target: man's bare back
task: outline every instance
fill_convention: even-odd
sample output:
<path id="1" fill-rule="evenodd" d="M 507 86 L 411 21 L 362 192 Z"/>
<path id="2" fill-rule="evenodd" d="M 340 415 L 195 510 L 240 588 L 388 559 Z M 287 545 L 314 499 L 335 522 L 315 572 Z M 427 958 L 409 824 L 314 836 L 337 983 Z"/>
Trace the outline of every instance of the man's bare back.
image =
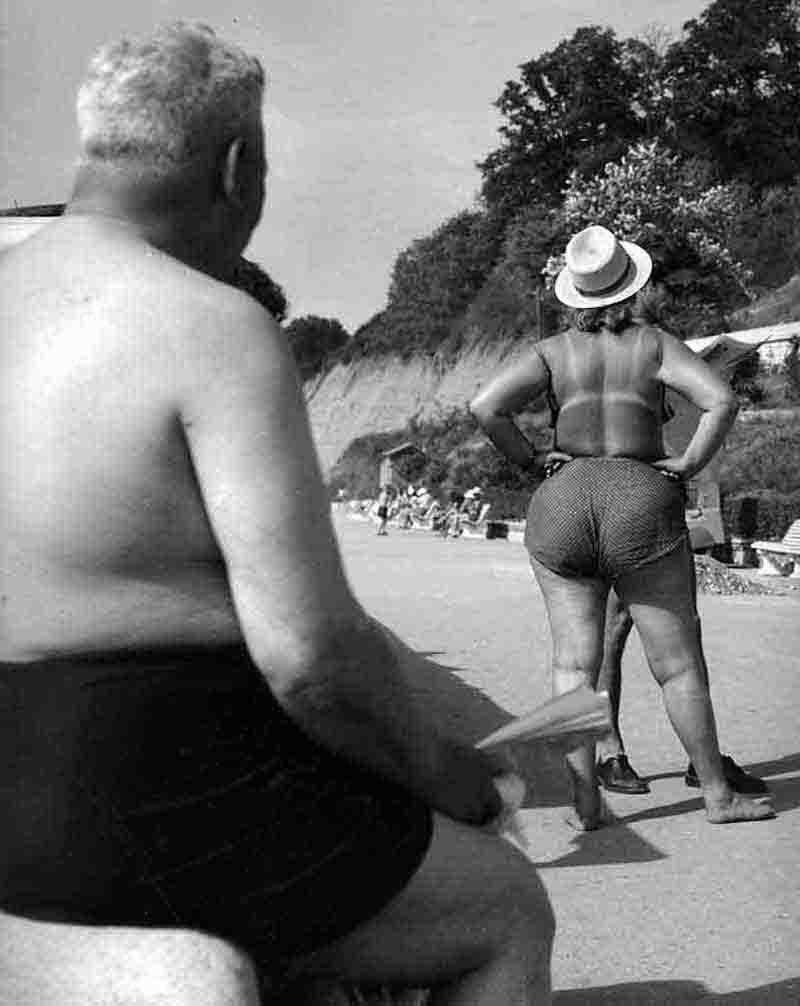
<path id="1" fill-rule="evenodd" d="M 224 567 L 198 488 L 179 412 L 182 383 L 194 369 L 205 334 L 217 319 L 235 310 L 244 295 L 157 251 L 111 222 L 69 215 L 44 227 L 33 239 L 0 257 L 0 285 L 4 291 L 0 372 L 2 402 L 0 505 L 3 616 L 0 659 L 20 661 L 61 654 L 174 643 L 201 644 L 241 640 Z"/>
<path id="2" fill-rule="evenodd" d="M 0 391 L 3 407 L 0 423 L 0 742 L 0 970 L 14 970 L 28 1002 L 43 1002 L 41 980 L 17 952 L 8 913 L 106 927 L 179 927 L 212 933 L 249 953 L 269 985 L 290 967 L 298 988 L 332 974 L 357 982 L 438 986 L 432 1003 L 547 1002 L 553 915 L 535 871 L 504 842 L 475 828 L 497 817 L 504 803 L 494 776 L 507 765 L 436 728 L 407 681 L 431 666 L 365 613 L 350 590 L 339 555 L 302 390 L 285 334 L 258 302 L 229 284 L 262 211 L 267 162 L 261 112 L 265 74 L 259 62 L 205 26 L 177 22 L 140 39 L 123 38 L 99 50 L 76 99 L 82 156 L 66 214 L 0 258 Z"/>

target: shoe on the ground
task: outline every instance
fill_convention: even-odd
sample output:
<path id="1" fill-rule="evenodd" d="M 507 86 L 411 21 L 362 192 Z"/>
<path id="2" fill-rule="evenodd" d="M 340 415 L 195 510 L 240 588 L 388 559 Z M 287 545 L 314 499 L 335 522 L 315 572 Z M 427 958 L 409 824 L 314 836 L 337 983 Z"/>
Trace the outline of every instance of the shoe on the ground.
<path id="1" fill-rule="evenodd" d="M 626 755 L 623 753 L 598 762 L 596 769 L 597 780 L 606 790 L 629 794 L 644 794 L 650 792 L 649 784 L 637 774 L 630 764 Z"/>
<path id="2" fill-rule="evenodd" d="M 722 755 L 723 769 L 726 781 L 735 792 L 752 795 L 769 793 L 769 787 L 763 780 L 746 772 L 729 755 Z M 692 763 L 690 762 L 684 777 L 685 784 L 689 787 L 700 788 L 700 781 Z"/>

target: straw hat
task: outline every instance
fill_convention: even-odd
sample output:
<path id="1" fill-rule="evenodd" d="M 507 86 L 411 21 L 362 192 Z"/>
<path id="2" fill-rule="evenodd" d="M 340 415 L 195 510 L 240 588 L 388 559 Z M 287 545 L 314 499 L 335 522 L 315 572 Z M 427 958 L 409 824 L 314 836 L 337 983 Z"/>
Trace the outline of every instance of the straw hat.
<path id="1" fill-rule="evenodd" d="M 597 308 L 620 302 L 632 296 L 645 285 L 651 275 L 652 261 L 646 250 L 631 242 L 618 240 L 611 231 L 600 225 L 592 225 L 574 235 L 567 245 L 565 253 L 565 266 L 557 276 L 555 287 L 556 297 L 567 306 L 575 308 Z"/>

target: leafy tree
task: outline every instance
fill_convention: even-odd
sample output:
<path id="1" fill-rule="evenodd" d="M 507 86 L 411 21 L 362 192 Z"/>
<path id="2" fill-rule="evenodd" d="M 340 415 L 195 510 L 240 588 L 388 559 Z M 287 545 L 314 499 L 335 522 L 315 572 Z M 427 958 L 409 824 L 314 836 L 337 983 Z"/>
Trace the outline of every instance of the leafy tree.
<path id="1" fill-rule="evenodd" d="M 349 340 L 348 333 L 338 320 L 319 317 L 314 315 L 309 315 L 292 320 L 286 328 L 287 337 L 302 378 L 307 380 L 319 373 L 325 366 Z"/>
<path id="2" fill-rule="evenodd" d="M 800 493 L 800 415 L 789 417 L 773 418 L 768 415 L 746 419 L 739 418 L 727 437 L 720 464 L 720 484 L 725 494 L 771 491 L 784 494 Z"/>
<path id="3" fill-rule="evenodd" d="M 631 144 L 658 129 L 663 114 L 659 73 L 660 55 L 644 40 L 620 42 L 611 28 L 583 27 L 553 50 L 520 66 L 520 79 L 507 82 L 496 104 L 506 121 L 500 130 L 504 142 L 479 165 L 484 178 L 482 191 L 485 201 L 508 219 L 522 207 L 537 199 L 551 205 L 558 204 L 562 188 L 571 171 L 589 177 L 606 163 L 618 159 Z"/>
<path id="4" fill-rule="evenodd" d="M 760 361 L 757 353 L 752 353 L 741 360 L 734 368 L 731 380 L 732 387 L 744 404 L 758 405 L 764 398 L 764 388 L 759 380 L 760 372 Z"/>
<path id="5" fill-rule="evenodd" d="M 791 185 L 772 186 L 760 192 L 753 190 L 748 201 L 743 204 L 741 213 L 730 219 L 728 227 L 728 244 L 735 257 L 747 265 L 753 271 L 753 285 L 762 288 L 773 288 L 785 283 L 800 271 L 800 180 Z"/>
<path id="6" fill-rule="evenodd" d="M 256 263 L 242 257 L 235 268 L 232 280 L 232 284 L 253 296 L 279 323 L 284 320 L 288 312 L 288 302 L 282 287 L 273 280 L 266 271 Z"/>
<path id="7" fill-rule="evenodd" d="M 800 171 L 800 16 L 799 0 L 714 0 L 698 19 L 685 23 L 685 37 L 670 48 L 666 56 L 665 75 L 672 92 L 672 127 L 678 148 L 686 154 L 694 153 L 717 165 L 722 179 L 740 178 L 760 186 L 790 182 Z"/>
<path id="8" fill-rule="evenodd" d="M 452 333 L 453 325 L 473 299 L 488 275 L 499 253 L 501 234 L 496 219 L 489 214 L 476 211 L 464 211 L 444 223 L 430 236 L 417 240 L 399 255 L 393 267 L 385 319 L 391 326 L 394 352 L 400 355 L 416 351 L 434 352 Z"/>
<path id="9" fill-rule="evenodd" d="M 685 171 L 680 159 L 656 140 L 635 145 L 618 163 L 608 164 L 602 172 L 588 180 L 580 179 L 575 171 L 569 179 L 561 212 L 566 232 L 571 234 L 592 223 L 603 224 L 620 237 L 643 244 L 654 259 L 654 280 L 664 286 L 674 302 L 671 309 L 673 326 L 686 334 L 703 334 L 704 329 L 719 331 L 726 321 L 726 311 L 749 300 L 749 272 L 733 256 L 725 242 L 727 223 L 741 212 L 741 203 L 748 193 L 735 185 L 698 189 L 694 173 Z M 545 269 L 552 279 L 564 263 L 560 254 L 550 258 Z"/>

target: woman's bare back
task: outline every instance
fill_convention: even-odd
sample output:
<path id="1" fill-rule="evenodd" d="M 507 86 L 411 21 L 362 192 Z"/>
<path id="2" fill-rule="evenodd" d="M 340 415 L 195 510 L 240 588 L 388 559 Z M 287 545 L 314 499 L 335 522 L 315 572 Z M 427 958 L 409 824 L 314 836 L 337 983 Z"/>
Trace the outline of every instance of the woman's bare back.
<path id="1" fill-rule="evenodd" d="M 555 420 L 555 449 L 576 456 L 625 457 L 651 461 L 665 456 L 662 434 L 664 388 L 658 377 L 661 360 L 661 346 L 658 330 L 635 325 L 618 334 L 604 329 L 597 332 L 583 332 L 573 329 L 544 341 L 537 346 L 537 351 L 546 363 L 549 373 L 549 393 Z"/>

